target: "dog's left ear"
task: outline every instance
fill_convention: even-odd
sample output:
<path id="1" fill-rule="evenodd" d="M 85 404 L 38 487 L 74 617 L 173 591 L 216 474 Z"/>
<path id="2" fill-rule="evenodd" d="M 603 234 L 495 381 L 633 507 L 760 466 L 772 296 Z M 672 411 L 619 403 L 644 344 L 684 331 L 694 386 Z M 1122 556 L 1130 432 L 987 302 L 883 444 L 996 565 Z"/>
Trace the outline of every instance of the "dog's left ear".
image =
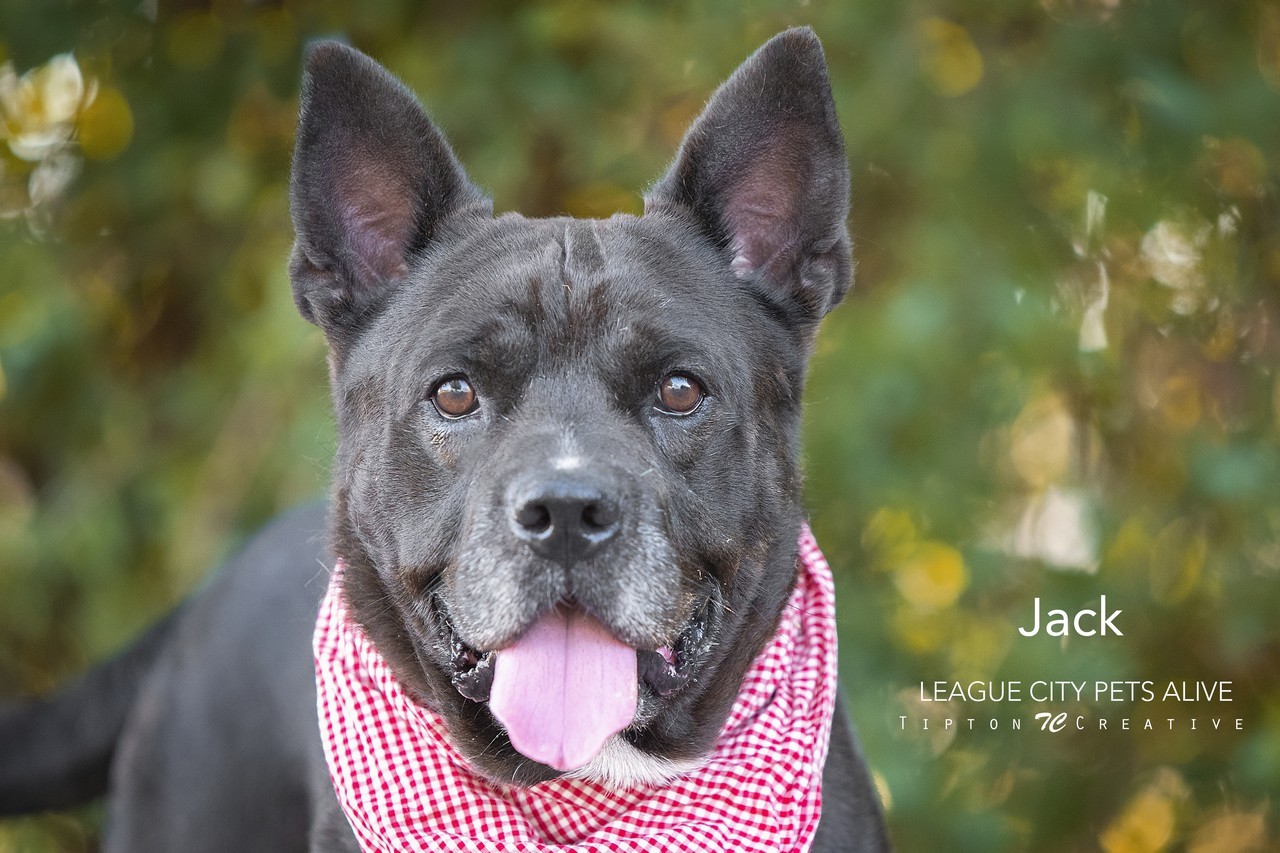
<path id="1" fill-rule="evenodd" d="M 823 51 L 817 36 L 806 27 L 780 33 L 760 48 L 719 88 L 687 134 L 668 173 L 646 194 L 646 212 L 691 212 L 702 232 L 724 251 L 737 277 L 759 283 L 772 297 L 797 302 L 805 315 L 815 321 L 837 304 L 849 288 L 852 272 L 851 245 L 846 223 L 849 207 L 849 168 L 835 110 Z"/>

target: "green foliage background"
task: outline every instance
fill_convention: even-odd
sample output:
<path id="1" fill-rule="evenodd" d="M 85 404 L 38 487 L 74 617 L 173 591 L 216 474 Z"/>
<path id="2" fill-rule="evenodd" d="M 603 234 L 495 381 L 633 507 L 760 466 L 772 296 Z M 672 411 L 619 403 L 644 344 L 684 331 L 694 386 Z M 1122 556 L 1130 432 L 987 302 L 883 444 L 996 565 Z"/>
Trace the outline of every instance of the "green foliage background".
<path id="1" fill-rule="evenodd" d="M 301 52 L 306 39 L 342 33 L 418 91 L 499 210 L 587 215 L 640 210 L 638 191 L 659 174 L 709 92 L 757 45 L 784 26 L 810 23 L 824 40 L 853 167 L 858 271 L 854 291 L 821 332 L 809 394 L 806 458 L 813 525 L 835 567 L 841 595 L 842 675 L 901 850 L 1274 850 L 1280 781 L 1280 380 L 1280 215 L 1275 177 L 1280 141 L 1280 7 L 1274 3 L 1105 0 L 857 2 L 439 3 L 376 0 L 360 3 L 0 3 L 0 59 L 13 63 L 8 85 L 70 51 L 89 89 L 43 151 L 70 184 L 32 199 L 32 176 L 43 162 L 28 145 L 52 120 L 37 81 L 1 104 L 0 220 L 0 693 L 47 690 L 114 650 L 198 584 L 205 572 L 275 512 L 323 493 L 333 443 L 321 335 L 293 312 L 284 265 L 291 238 L 286 188 Z M 1231 701 L 1176 706 L 1140 701 L 923 705 L 919 682 L 1039 680 L 1231 681 Z M 0 823 L 0 851 L 94 850 L 97 812 Z M 1124 638 L 1020 638 L 1034 598 L 1067 610 L 1094 604 L 1106 593 Z M 1032 714 L 1043 709 L 1081 715 L 1084 731 L 1041 732 Z M 941 720 L 973 717 L 975 730 L 943 730 Z"/>

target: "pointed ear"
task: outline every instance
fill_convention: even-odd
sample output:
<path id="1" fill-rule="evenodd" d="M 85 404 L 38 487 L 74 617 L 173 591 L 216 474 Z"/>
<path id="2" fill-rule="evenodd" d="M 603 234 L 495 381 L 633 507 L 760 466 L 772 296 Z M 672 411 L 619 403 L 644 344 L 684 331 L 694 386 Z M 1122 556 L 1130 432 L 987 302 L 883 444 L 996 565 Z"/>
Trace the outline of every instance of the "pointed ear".
<path id="1" fill-rule="evenodd" d="M 782 32 L 760 48 L 719 88 L 687 134 L 671 168 L 646 196 L 646 210 L 691 213 L 703 233 L 726 252 L 726 258 L 739 278 L 758 282 L 775 297 L 796 301 L 814 321 L 839 302 L 849 288 L 852 271 L 851 248 L 846 222 L 849 206 L 849 171 L 821 44 L 810 28 Z"/>
<path id="2" fill-rule="evenodd" d="M 310 49 L 306 62 L 291 179 L 291 207 L 296 236 L 290 267 L 294 298 L 302 315 L 324 329 L 332 344 L 340 341 L 370 306 L 405 276 L 412 256 L 428 245 L 442 219 L 465 210 L 491 214 L 491 205 L 469 181 L 446 142 L 411 92 L 368 56 L 336 42 L 321 42 Z"/>

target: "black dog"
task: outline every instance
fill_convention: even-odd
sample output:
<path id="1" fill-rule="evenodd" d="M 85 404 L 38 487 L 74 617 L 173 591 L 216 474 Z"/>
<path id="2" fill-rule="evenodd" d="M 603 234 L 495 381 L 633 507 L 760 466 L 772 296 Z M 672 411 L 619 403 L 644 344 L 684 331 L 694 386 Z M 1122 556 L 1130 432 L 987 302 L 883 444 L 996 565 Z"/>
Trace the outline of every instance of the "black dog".
<path id="1" fill-rule="evenodd" d="M 798 436 L 806 366 L 819 320 L 846 293 L 851 277 L 847 165 L 821 48 L 810 30 L 791 30 L 767 43 L 722 86 L 689 132 L 669 172 L 646 194 L 644 215 L 597 220 L 497 218 L 412 95 L 370 59 L 337 43 L 320 44 L 309 54 L 292 176 L 292 206 L 297 238 L 290 267 L 297 306 L 326 335 L 339 439 L 327 524 L 320 509 L 299 511 L 271 525 L 206 588 L 124 654 L 50 701 L 6 709 L 0 719 L 0 813 L 67 806 L 111 789 L 106 851 L 359 850 L 334 796 L 317 734 L 310 637 L 327 574 L 320 567 L 343 561 L 347 604 L 403 685 L 445 719 L 456 746 L 482 774 L 529 785 L 560 773 L 517 752 L 487 705 L 493 657 L 549 611 L 569 601 L 637 655 L 634 721 L 615 740 L 608 777 L 644 782 L 695 761 L 712 747 L 753 659 L 771 636 L 796 578 L 796 541 L 802 518 Z M 887 846 L 877 804 L 842 708 L 837 708 L 815 850 L 873 850 Z"/>

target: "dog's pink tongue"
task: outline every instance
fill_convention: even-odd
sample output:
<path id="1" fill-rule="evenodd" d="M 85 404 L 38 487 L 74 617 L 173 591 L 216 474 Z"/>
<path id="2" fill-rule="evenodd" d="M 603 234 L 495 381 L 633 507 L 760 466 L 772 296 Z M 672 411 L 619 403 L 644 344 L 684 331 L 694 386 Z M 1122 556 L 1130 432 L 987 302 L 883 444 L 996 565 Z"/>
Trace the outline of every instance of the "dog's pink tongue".
<path id="1" fill-rule="evenodd" d="M 540 620 L 512 645 L 497 652 L 489 708 L 505 728 L 514 747 L 526 757 L 563 771 L 576 769 L 592 761 L 608 738 L 632 723 L 637 703 L 637 655 L 634 649 L 615 640 L 599 622 L 581 610 L 557 609 Z"/>

